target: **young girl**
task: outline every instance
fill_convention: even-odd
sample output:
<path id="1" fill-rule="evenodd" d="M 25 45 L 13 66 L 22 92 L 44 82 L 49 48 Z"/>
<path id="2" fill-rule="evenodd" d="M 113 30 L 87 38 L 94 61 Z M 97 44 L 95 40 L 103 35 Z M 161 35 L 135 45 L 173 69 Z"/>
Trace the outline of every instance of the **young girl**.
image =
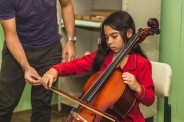
<path id="1" fill-rule="evenodd" d="M 101 31 L 101 41 L 99 45 L 99 49 L 81 58 L 76 59 L 72 61 L 59 64 L 53 66 L 43 75 L 42 79 L 42 83 L 45 88 L 49 88 L 54 83 L 58 76 L 78 75 L 90 72 L 95 73 L 100 70 L 105 70 L 108 65 L 112 62 L 122 49 L 129 40 L 134 33 L 135 35 L 135 25 L 133 20 L 131 16 L 127 12 L 123 11 L 119 11 L 113 13 L 106 18 L 102 24 Z M 131 50 L 120 63 L 120 67 L 122 71 L 122 78 L 124 82 L 130 87 L 130 89 L 134 91 L 136 102 L 132 109 L 123 120 L 119 121 L 128 122 L 145 122 L 144 118 L 140 110 L 139 105 L 141 103 L 147 106 L 151 106 L 155 99 L 154 90 L 154 85 L 152 79 L 152 69 L 150 61 L 146 57 L 143 53 L 140 47 L 139 43 L 136 43 Z"/>

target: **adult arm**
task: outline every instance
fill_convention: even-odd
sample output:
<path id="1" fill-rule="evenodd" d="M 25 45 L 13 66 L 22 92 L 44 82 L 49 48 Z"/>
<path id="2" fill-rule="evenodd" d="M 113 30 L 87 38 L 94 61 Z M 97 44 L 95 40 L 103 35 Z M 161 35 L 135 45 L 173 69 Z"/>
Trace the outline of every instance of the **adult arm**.
<path id="1" fill-rule="evenodd" d="M 61 8 L 62 16 L 64 23 L 66 31 L 67 38 L 68 37 L 74 37 L 75 35 L 75 31 L 74 12 L 73 5 L 71 0 L 60 0 Z M 65 47 L 64 45 L 62 56 L 62 60 L 63 62 L 73 60 L 75 58 L 76 54 L 75 42 L 71 41 L 67 41 Z"/>
<path id="2" fill-rule="evenodd" d="M 24 51 L 17 34 L 16 29 L 16 25 L 15 18 L 11 18 L 13 19 L 2 20 L 0 21 L 2 25 L 4 32 L 4 34 L 7 46 L 10 52 L 16 60 L 20 65 L 22 68 L 24 72 L 24 76 L 25 80 L 31 84 L 36 85 L 40 85 L 40 83 L 39 79 L 41 78 L 38 74 L 35 69 L 30 66 L 30 64 L 29 64 Z"/>

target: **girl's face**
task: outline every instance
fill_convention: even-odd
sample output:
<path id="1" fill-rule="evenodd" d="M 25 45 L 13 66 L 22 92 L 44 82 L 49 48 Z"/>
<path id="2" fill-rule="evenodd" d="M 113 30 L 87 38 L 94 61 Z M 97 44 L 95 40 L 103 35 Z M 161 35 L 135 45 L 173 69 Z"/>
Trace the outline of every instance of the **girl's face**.
<path id="1" fill-rule="evenodd" d="M 124 46 L 124 42 L 121 36 L 121 33 L 118 31 L 113 29 L 108 25 L 104 25 L 104 32 L 106 40 L 106 42 L 109 48 L 115 53 L 119 53 L 123 47 Z"/>

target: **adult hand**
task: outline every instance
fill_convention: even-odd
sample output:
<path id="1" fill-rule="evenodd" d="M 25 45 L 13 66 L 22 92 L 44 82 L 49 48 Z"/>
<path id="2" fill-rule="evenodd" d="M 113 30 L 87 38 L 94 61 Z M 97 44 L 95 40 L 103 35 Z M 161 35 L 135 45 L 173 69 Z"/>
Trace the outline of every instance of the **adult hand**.
<path id="1" fill-rule="evenodd" d="M 69 41 L 67 41 L 65 47 L 63 48 L 62 55 L 62 62 L 70 61 L 74 59 L 76 55 L 76 53 L 75 42 Z"/>
<path id="2" fill-rule="evenodd" d="M 134 76 L 133 74 L 132 76 L 132 74 L 128 72 L 124 72 L 123 74 L 122 72 L 122 76 L 124 83 L 126 83 L 130 88 L 131 89 L 137 93 L 139 94 L 141 91 L 141 86 L 140 85 Z"/>
<path id="3" fill-rule="evenodd" d="M 40 82 L 41 78 L 40 76 L 35 69 L 30 66 L 26 66 L 24 69 L 24 77 L 26 81 L 27 82 L 33 85 L 41 85 L 41 80 Z"/>
<path id="4" fill-rule="evenodd" d="M 48 70 L 42 77 L 41 82 L 43 86 L 47 89 L 51 88 L 53 83 L 57 80 L 57 75 L 58 77 L 57 71 L 54 69 L 52 68 Z"/>

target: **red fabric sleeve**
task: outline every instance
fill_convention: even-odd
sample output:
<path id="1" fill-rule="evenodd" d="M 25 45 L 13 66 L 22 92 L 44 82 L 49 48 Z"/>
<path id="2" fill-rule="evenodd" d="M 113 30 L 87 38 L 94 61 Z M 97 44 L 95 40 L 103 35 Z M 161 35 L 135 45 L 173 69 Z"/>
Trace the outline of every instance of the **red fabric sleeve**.
<path id="1" fill-rule="evenodd" d="M 145 89 L 143 85 L 141 85 L 141 93 L 139 94 L 137 93 L 136 92 L 135 97 L 140 100 L 145 96 Z"/>
<path id="2" fill-rule="evenodd" d="M 94 52 L 81 58 L 78 58 L 69 62 L 66 62 L 55 65 L 50 68 L 54 68 L 57 72 L 59 76 L 77 75 L 83 74 L 89 72 L 91 69 L 92 63 L 94 58 L 96 54 L 96 52 Z"/>
<path id="3" fill-rule="evenodd" d="M 143 61 L 145 62 L 140 62 L 138 68 L 137 66 L 138 80 L 141 86 L 141 93 L 140 95 L 136 94 L 135 93 L 135 97 L 139 100 L 140 100 L 141 103 L 147 106 L 148 106 L 152 105 L 155 99 L 154 88 L 154 84 L 152 78 L 152 69 L 150 61 Z"/>

